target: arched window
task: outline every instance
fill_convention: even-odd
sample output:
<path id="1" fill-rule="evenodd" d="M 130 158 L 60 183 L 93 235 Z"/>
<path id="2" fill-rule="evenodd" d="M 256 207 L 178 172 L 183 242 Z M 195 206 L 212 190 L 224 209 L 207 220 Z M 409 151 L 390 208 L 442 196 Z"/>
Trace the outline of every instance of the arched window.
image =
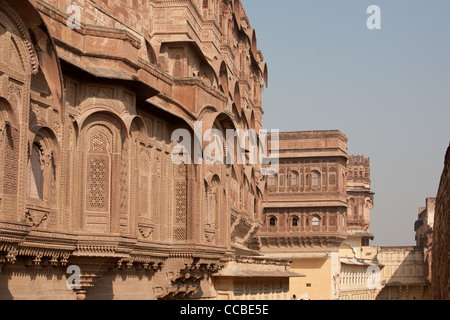
<path id="1" fill-rule="evenodd" d="M 91 232 L 108 234 L 112 232 L 116 233 L 120 232 L 120 225 L 113 222 L 113 214 L 122 210 L 120 206 L 124 202 L 116 200 L 118 196 L 122 196 L 126 193 L 120 191 L 126 184 L 121 185 L 122 167 L 121 160 L 123 149 L 123 141 L 121 138 L 122 125 L 117 119 L 107 114 L 93 114 L 85 123 L 81 132 L 80 147 L 84 151 L 85 181 L 81 185 L 85 194 L 84 217 L 78 221 L 81 225 L 84 231 Z M 140 176 L 137 174 L 136 183 L 139 188 Z M 141 203 L 137 202 L 137 206 L 136 211 L 140 211 Z M 123 210 L 121 214 L 126 214 Z M 139 161 L 139 157 L 135 160 Z M 138 196 L 136 200 L 140 200 Z M 121 221 L 125 223 L 125 219 Z"/>
<path id="2" fill-rule="evenodd" d="M 209 186 L 205 181 L 205 197 L 206 203 L 205 222 L 208 228 L 214 228 L 216 223 L 216 219 L 220 211 L 220 193 L 219 191 L 220 181 L 216 175 Z"/>
<path id="3" fill-rule="evenodd" d="M 315 215 L 315 216 L 312 217 L 312 226 L 315 227 L 320 225 L 320 219 L 321 221 L 320 217 Z"/>
<path id="4" fill-rule="evenodd" d="M 317 187 L 320 186 L 320 175 L 317 171 L 313 171 L 312 174 L 312 185 L 313 187 Z"/>
<path id="5" fill-rule="evenodd" d="M 43 130 L 38 132 L 31 147 L 28 168 L 28 195 L 31 201 L 29 205 L 49 208 L 56 206 L 56 166 L 55 155 L 57 151 L 52 138 L 50 137 L 51 133 L 46 130 Z"/>
<path id="6" fill-rule="evenodd" d="M 44 200 L 44 191 L 43 187 L 44 183 L 44 168 L 42 151 L 37 143 L 33 144 L 30 161 L 31 168 L 30 181 L 30 198 Z"/>
<path id="7" fill-rule="evenodd" d="M 277 223 L 277 219 L 275 217 L 271 217 L 269 221 L 269 226 L 271 227 L 275 227 Z"/>
<path id="8" fill-rule="evenodd" d="M 205 181 L 204 186 L 204 195 L 205 213 L 205 221 L 207 225 L 208 223 L 208 222 L 210 219 L 210 206 L 211 208 L 210 202 L 209 191 L 209 187 L 207 183 Z"/>
<path id="9" fill-rule="evenodd" d="M 294 171 L 295 172 L 291 172 L 291 186 L 295 187 L 298 186 L 298 173 Z"/>
<path id="10" fill-rule="evenodd" d="M 329 184 L 333 186 L 335 186 L 337 184 L 336 177 L 336 168 L 332 168 L 330 169 L 329 178 Z"/>
<path id="11" fill-rule="evenodd" d="M 298 227 L 299 225 L 299 219 L 298 217 L 294 217 L 292 220 L 292 226 L 294 227 Z"/>
<path id="12" fill-rule="evenodd" d="M 139 181 L 140 191 L 140 218 L 149 219 L 151 215 L 150 212 L 150 201 L 151 197 L 150 188 L 150 162 L 149 158 L 145 152 L 141 152 L 140 159 L 140 177 Z"/>
<path id="13" fill-rule="evenodd" d="M 284 187 L 284 176 L 285 175 L 281 174 L 279 176 L 279 187 Z"/>
<path id="14" fill-rule="evenodd" d="M 95 132 L 90 137 L 89 144 L 89 148 L 87 160 L 87 186 L 86 190 L 87 194 L 87 210 L 95 212 L 109 212 L 109 198 L 110 190 L 109 192 L 110 166 L 110 146 L 106 135 L 102 132 L 93 130 Z"/>
<path id="15" fill-rule="evenodd" d="M 347 216 L 353 218 L 354 208 L 355 204 L 355 200 L 352 198 L 348 200 L 348 203 Z"/>
<path id="16" fill-rule="evenodd" d="M 268 178 L 268 186 L 274 187 L 275 185 L 276 187 L 276 176 L 274 175 L 269 175 Z"/>

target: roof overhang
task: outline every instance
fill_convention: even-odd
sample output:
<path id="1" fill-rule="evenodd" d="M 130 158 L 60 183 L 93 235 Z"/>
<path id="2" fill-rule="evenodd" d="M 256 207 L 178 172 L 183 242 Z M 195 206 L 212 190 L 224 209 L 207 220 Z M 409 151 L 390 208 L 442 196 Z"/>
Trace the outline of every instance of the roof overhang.
<path id="1" fill-rule="evenodd" d="M 215 277 L 222 277 L 245 278 L 295 278 L 306 277 L 306 276 L 295 272 L 287 271 L 276 270 L 272 271 L 257 271 L 249 269 L 239 269 L 235 270 L 223 270 L 218 273 L 213 275 Z"/>
<path id="2" fill-rule="evenodd" d="M 80 72 L 85 75 L 93 79 L 100 79 L 109 80 L 120 81 L 124 84 L 135 89 L 138 98 L 144 100 L 144 101 L 153 97 L 161 93 L 157 89 L 144 82 L 134 75 L 132 75 L 123 71 L 110 68 L 105 68 L 90 66 L 84 66 L 76 62 L 70 60 L 60 56 L 61 65 L 63 68 L 70 69 Z"/>
<path id="3" fill-rule="evenodd" d="M 307 260 L 320 259 L 326 259 L 330 258 L 330 254 L 327 252 L 308 252 L 310 253 L 305 252 L 301 253 L 297 252 L 294 252 L 290 253 L 266 253 L 265 256 L 272 259 L 290 259 L 288 260 L 298 259 L 303 260 L 303 259 Z"/>
<path id="4" fill-rule="evenodd" d="M 375 236 L 368 232 L 361 231 L 357 232 L 349 232 L 347 233 L 348 237 L 369 238 L 370 240 L 374 240 L 375 238 Z"/>
<path id="5" fill-rule="evenodd" d="M 383 267 L 385 266 L 375 261 L 364 260 L 354 259 L 344 258 L 340 258 L 341 265 L 342 264 L 356 266 L 374 266 Z"/>

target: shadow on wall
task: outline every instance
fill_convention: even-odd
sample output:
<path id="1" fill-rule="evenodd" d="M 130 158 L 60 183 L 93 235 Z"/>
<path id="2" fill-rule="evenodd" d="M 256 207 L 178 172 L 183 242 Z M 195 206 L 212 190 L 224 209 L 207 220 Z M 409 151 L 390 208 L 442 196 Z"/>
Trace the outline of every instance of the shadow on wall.
<path id="1" fill-rule="evenodd" d="M 9 275 L 5 273 L 1 273 L 0 276 L 0 300 L 13 300 L 14 298 L 9 290 L 8 285 L 9 279 Z"/>
<path id="2" fill-rule="evenodd" d="M 426 273 L 427 267 L 424 261 L 424 252 L 422 247 L 380 247 L 378 254 L 378 261 L 385 266 L 381 272 L 381 280 L 383 288 L 375 300 L 430 300 L 430 292 L 429 285 L 426 281 Z"/>
<path id="3" fill-rule="evenodd" d="M 30 273 L 24 272 L 25 266 L 25 260 L 19 258 L 14 265 L 6 265 L 1 269 L 0 276 L 0 300 L 47 299 L 56 297 L 58 299 L 73 299 L 73 292 L 67 290 L 65 274 L 63 269 L 54 268 L 49 265 L 48 260 L 43 259 L 43 265 L 25 268 L 32 268 Z M 14 288 L 12 292 L 8 288 Z"/>
<path id="4" fill-rule="evenodd" d="M 94 286 L 88 290 L 87 291 L 86 296 L 86 300 L 114 300 L 113 284 L 114 276 L 114 275 L 109 273 L 94 282 Z"/>
<path id="5" fill-rule="evenodd" d="M 155 295 L 153 291 L 153 282 L 152 284 L 153 275 L 144 270 L 127 269 L 123 270 L 110 269 L 105 275 L 103 275 L 94 282 L 94 286 L 87 290 L 86 296 L 86 300 L 120 300 L 124 299 L 131 300 L 150 300 L 155 299 Z"/>

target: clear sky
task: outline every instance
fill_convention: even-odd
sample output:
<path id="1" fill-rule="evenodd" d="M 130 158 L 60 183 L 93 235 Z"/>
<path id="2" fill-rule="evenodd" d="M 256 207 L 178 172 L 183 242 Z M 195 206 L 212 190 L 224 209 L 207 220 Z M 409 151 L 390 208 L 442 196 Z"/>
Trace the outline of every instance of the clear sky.
<path id="1" fill-rule="evenodd" d="M 264 128 L 285 131 L 325 130 L 341 130 L 349 139 L 349 153 L 371 157 L 372 189 L 375 193 L 375 208 L 372 213 L 371 233 L 375 235 L 374 246 L 415 245 L 414 223 L 417 218 L 419 207 L 425 206 L 425 199 L 436 195 L 443 168 L 445 153 L 450 141 L 450 0 L 242 0 L 258 39 L 258 47 L 262 52 L 269 69 L 269 87 L 263 94 Z M 381 7 L 381 30 L 368 30 L 366 23 L 370 15 L 366 11 L 371 4 Z"/>

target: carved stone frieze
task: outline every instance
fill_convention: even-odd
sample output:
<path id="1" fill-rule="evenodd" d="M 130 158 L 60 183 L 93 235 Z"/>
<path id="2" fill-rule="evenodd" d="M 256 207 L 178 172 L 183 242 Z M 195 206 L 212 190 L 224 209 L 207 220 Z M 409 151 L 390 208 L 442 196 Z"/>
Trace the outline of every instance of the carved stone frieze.
<path id="1" fill-rule="evenodd" d="M 210 279 L 234 253 L 232 247 L 237 238 L 239 242 L 250 240 L 259 227 L 252 201 L 262 202 L 262 194 L 255 195 L 258 174 L 248 174 L 244 183 L 245 167 L 236 169 L 240 180 L 231 186 L 231 168 L 215 163 L 210 171 L 203 165 L 175 165 L 171 153 L 178 142 L 171 139 L 174 131 L 183 127 L 191 134 L 196 120 L 207 119 L 205 129 L 219 128 L 223 131 L 248 126 L 258 130 L 263 119 L 258 105 L 263 88 L 259 85 L 265 76 L 262 54 L 257 54 L 256 40 L 249 32 L 251 28 L 239 1 L 235 1 L 234 13 L 228 0 L 204 9 L 199 1 L 160 2 L 151 0 L 134 3 L 123 1 L 113 8 L 100 1 L 83 7 L 84 20 L 79 29 L 66 29 L 66 16 L 47 1 L 14 0 L 0 2 L 0 78 L 0 135 L 0 265 L 11 264 L 29 274 L 42 270 L 50 276 L 63 274 L 68 266 L 79 266 L 81 273 L 81 287 L 75 290 L 80 299 L 86 298 L 97 279 L 107 275 L 144 274 L 148 284 L 144 290 L 154 298 L 201 298 L 205 291 L 214 292 Z M 233 188 L 239 193 L 252 195 L 234 199 L 238 214 L 232 217 L 229 197 Z M 201 190 L 212 172 L 212 188 L 206 204 Z M 42 28 L 32 28 L 31 16 L 42 19 Z M 149 18 L 135 20 L 133 12 Z M 56 276 L 54 288 L 65 280 Z M 61 101 L 66 102 L 67 109 L 58 107 Z M 7 52 L 12 61 L 3 61 Z M 123 292 L 114 288 L 120 298 Z M 111 27 L 111 18 L 118 23 Z M 120 12 L 130 12 L 124 18 Z M 56 50 L 46 52 L 46 46 Z"/>
<path id="2" fill-rule="evenodd" d="M 186 258 L 176 259 L 168 262 L 168 268 L 164 268 L 163 273 L 165 270 L 165 280 L 170 283 L 167 290 L 163 290 L 159 295 L 159 299 L 191 298 L 199 292 L 202 282 L 209 278 L 223 268 L 225 264 L 222 262 L 220 257 L 212 258 L 196 258 L 192 257 L 186 261 Z"/>

